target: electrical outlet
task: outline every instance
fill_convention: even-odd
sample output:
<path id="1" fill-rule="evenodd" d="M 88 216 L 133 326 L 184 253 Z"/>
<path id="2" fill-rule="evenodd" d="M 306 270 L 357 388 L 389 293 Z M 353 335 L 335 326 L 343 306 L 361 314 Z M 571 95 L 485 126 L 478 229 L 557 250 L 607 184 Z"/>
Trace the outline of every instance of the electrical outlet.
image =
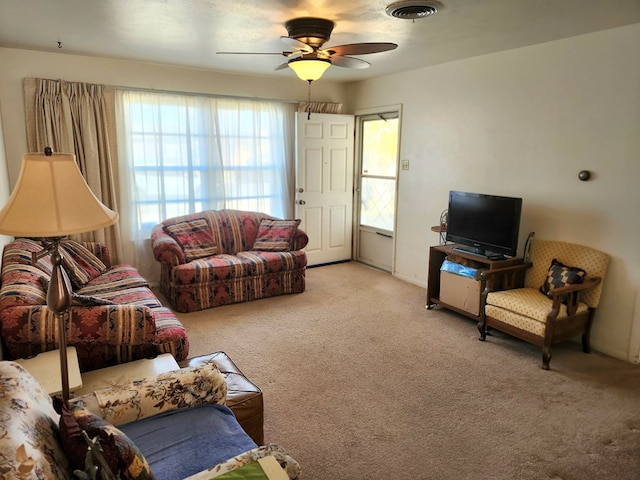
<path id="1" fill-rule="evenodd" d="M 402 159 L 401 166 L 402 170 L 409 170 L 409 160 L 407 159 L 403 160 Z"/>

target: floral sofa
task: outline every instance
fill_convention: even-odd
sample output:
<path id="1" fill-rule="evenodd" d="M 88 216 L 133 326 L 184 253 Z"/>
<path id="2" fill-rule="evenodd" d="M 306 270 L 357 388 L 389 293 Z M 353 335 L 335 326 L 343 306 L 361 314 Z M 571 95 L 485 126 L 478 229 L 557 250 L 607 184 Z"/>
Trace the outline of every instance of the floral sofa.
<path id="1" fill-rule="evenodd" d="M 290 480 L 298 479 L 300 466 L 284 449 L 276 445 L 257 446 L 238 424 L 230 410 L 225 406 L 226 386 L 224 379 L 215 365 L 186 368 L 114 387 L 109 387 L 72 399 L 67 408 L 51 399 L 36 380 L 18 363 L 2 360 L 0 369 L 0 478 L 22 479 L 72 479 L 76 470 L 86 470 L 87 443 L 82 432 L 86 432 L 89 439 L 98 441 L 105 461 L 117 478 L 171 480 L 186 478 L 193 480 L 210 479 L 266 456 L 273 456 L 286 472 Z M 94 465 L 101 464 L 91 458 Z"/>
<path id="2" fill-rule="evenodd" d="M 189 346 L 186 331 L 173 312 L 162 305 L 150 289 L 147 282 L 133 266 L 127 264 L 111 265 L 109 250 L 103 244 L 66 241 L 62 244 L 63 264 L 73 288 L 72 303 L 67 316 L 67 343 L 76 347 L 81 370 L 86 371 L 143 358 L 154 357 L 161 353 L 170 353 L 179 361 L 187 358 Z M 56 320 L 53 314 L 46 306 L 46 292 L 52 269 L 50 256 L 46 255 L 34 262 L 31 254 L 44 251 L 41 241 L 19 238 L 3 247 L 0 298 L 0 331 L 6 358 L 15 359 L 24 358 L 58 348 Z"/>
<path id="3" fill-rule="evenodd" d="M 306 253 L 302 249 L 308 244 L 308 237 L 305 232 L 298 228 L 299 220 L 281 220 L 262 213 L 226 209 L 222 210 L 208 210 L 198 213 L 171 218 L 155 226 L 151 236 L 155 259 L 161 264 L 160 289 L 177 312 L 191 312 L 221 305 L 248 301 L 277 295 L 303 292 L 305 288 Z"/>

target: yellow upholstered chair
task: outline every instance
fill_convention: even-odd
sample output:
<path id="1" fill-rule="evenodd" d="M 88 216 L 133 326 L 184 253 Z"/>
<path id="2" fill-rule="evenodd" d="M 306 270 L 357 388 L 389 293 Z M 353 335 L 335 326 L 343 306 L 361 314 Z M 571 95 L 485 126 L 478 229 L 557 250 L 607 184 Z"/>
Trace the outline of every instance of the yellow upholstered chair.
<path id="1" fill-rule="evenodd" d="M 481 316 L 478 326 L 481 342 L 486 339 L 488 328 L 496 329 L 542 347 L 542 368 L 549 369 L 552 344 L 581 335 L 583 352 L 590 353 L 589 338 L 592 320 L 600 299 L 602 287 L 609 261 L 609 255 L 589 247 L 563 242 L 531 239 L 530 261 L 512 267 L 482 272 L 481 279 L 483 286 Z M 498 285 L 502 290 L 493 287 Z"/>

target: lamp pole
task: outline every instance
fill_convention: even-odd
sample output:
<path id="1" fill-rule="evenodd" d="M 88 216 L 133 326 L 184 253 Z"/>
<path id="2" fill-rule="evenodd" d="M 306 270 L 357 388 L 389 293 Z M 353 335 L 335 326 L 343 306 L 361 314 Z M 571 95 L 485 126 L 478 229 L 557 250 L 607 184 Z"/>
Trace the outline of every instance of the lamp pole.
<path id="1" fill-rule="evenodd" d="M 47 307 L 54 313 L 58 326 L 58 341 L 60 353 L 62 396 L 65 402 L 70 399 L 67 357 L 67 347 L 65 315 L 70 304 L 70 298 L 69 287 L 63 271 L 62 262 L 62 256 L 59 250 L 59 246 L 60 238 L 55 238 L 52 242 L 50 247 L 51 251 L 52 273 L 47 294 Z"/>

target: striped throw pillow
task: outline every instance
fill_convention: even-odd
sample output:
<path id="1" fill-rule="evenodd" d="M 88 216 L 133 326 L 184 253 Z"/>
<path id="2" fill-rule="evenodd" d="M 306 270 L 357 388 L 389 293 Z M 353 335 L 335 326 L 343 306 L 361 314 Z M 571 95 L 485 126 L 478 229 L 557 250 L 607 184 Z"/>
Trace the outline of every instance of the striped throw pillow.
<path id="1" fill-rule="evenodd" d="M 252 250 L 265 251 L 290 251 L 292 240 L 296 233 L 297 228 L 301 221 L 300 219 L 292 220 L 275 220 L 263 219 L 260 224 L 255 242 L 254 242 Z"/>
<path id="2" fill-rule="evenodd" d="M 204 218 L 198 218 L 187 220 L 163 227 L 164 231 L 174 239 L 182 249 L 188 262 L 197 259 L 212 256 L 218 254 L 218 248 L 214 240 L 211 228 Z"/>
<path id="3" fill-rule="evenodd" d="M 106 265 L 96 256 L 80 243 L 72 240 L 66 240 L 59 245 L 63 259 L 63 266 L 69 277 L 75 291 L 82 287 L 91 280 L 97 277 L 108 269 Z"/>

